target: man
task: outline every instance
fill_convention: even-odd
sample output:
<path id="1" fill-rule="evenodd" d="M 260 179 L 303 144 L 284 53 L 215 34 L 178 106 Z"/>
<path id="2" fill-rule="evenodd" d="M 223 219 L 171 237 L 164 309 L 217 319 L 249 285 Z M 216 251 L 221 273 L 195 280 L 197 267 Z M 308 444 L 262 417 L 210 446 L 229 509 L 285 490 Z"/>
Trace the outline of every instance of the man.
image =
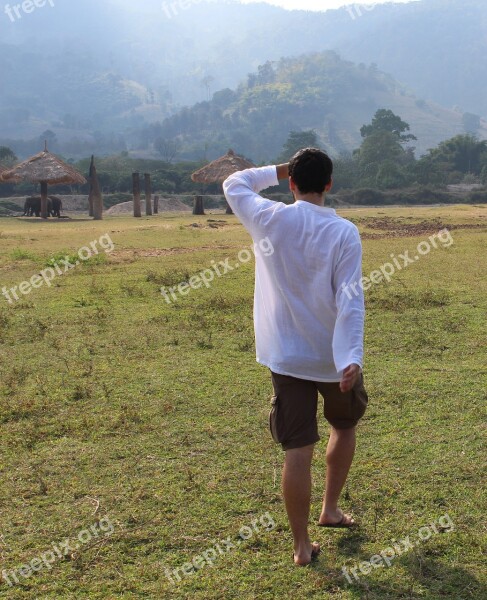
<path id="1" fill-rule="evenodd" d="M 317 543 L 311 543 L 308 532 L 311 494 L 311 463 L 315 444 L 319 441 L 317 422 L 318 391 L 324 397 L 324 415 L 332 427 L 327 449 L 326 489 L 318 524 L 325 527 L 353 527 L 355 521 L 338 508 L 338 500 L 348 475 L 355 451 L 355 427 L 366 410 L 367 399 L 362 376 L 364 319 L 363 291 L 358 285 L 362 277 L 362 248 L 358 230 L 351 222 L 339 217 L 333 209 L 324 206 L 325 196 L 332 188 L 333 163 L 325 153 L 311 148 L 298 151 L 289 164 L 250 169 L 233 174 L 224 182 L 224 191 L 229 204 L 257 244 L 266 237 L 275 251 L 267 257 L 256 251 L 256 275 L 254 309 L 257 361 L 271 370 L 274 393 L 270 418 L 270 427 L 274 440 L 282 445 L 285 455 L 282 482 L 284 500 L 294 539 L 294 563 L 307 566 L 321 550 Z M 288 205 L 263 198 L 258 192 L 278 184 L 278 179 L 288 179 L 296 203 Z"/>

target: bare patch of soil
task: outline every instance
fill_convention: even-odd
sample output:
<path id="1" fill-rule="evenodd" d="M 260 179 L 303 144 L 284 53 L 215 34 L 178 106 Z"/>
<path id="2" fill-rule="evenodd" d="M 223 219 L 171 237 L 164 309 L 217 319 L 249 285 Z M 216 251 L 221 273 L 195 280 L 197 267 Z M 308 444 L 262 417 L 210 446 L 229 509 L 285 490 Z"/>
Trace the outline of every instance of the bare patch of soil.
<path id="1" fill-rule="evenodd" d="M 378 233 L 363 232 L 361 238 L 366 239 L 397 238 L 400 237 L 415 237 L 433 234 L 444 229 L 453 230 L 463 229 L 476 230 L 487 230 L 486 224 L 465 224 L 445 223 L 439 219 L 424 220 L 417 223 L 404 222 L 404 219 L 394 219 L 386 217 L 381 219 L 373 218 L 363 218 L 358 221 L 367 229 L 376 230 Z"/>

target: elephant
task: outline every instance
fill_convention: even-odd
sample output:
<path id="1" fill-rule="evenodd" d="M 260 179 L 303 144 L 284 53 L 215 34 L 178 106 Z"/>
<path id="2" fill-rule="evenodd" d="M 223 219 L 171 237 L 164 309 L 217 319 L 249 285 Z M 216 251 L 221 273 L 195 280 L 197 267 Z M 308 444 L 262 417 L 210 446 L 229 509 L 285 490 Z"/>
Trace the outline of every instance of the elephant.
<path id="1" fill-rule="evenodd" d="M 36 197 L 28 197 L 25 202 L 24 207 L 24 216 L 32 216 L 41 217 L 41 196 Z M 50 215 L 52 211 L 52 202 L 48 197 L 48 215 Z"/>
<path id="2" fill-rule="evenodd" d="M 41 213 L 41 196 L 35 197 L 30 197 L 26 199 L 24 206 L 24 212 L 23 216 L 32 216 L 35 214 L 36 217 L 40 217 Z M 61 219 L 62 200 L 54 196 L 48 196 L 48 216 L 54 216 Z"/>
<path id="3" fill-rule="evenodd" d="M 60 198 L 53 196 L 49 196 L 49 199 L 52 203 L 52 208 L 51 215 L 54 217 L 61 218 L 61 212 L 63 209 L 62 201 Z"/>

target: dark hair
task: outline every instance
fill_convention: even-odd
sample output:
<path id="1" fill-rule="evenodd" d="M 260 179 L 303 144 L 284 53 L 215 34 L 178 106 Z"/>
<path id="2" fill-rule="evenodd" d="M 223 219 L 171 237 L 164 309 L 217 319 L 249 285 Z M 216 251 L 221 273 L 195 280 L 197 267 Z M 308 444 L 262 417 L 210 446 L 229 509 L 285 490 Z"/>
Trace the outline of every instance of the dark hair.
<path id="1" fill-rule="evenodd" d="M 304 194 L 313 193 L 323 194 L 326 188 L 332 180 L 333 167 L 333 163 L 329 156 L 321 150 L 314 148 L 306 148 L 297 152 L 292 158 L 289 164 L 289 175 L 293 180 L 300 192 Z"/>

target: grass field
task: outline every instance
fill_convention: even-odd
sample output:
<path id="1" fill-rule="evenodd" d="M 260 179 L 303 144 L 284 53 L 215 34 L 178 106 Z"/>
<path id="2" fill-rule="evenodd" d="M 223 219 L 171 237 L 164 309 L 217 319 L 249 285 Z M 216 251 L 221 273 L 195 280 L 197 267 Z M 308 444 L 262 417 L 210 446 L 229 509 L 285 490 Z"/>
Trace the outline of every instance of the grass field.
<path id="1" fill-rule="evenodd" d="M 365 376 L 371 405 L 360 427 L 356 459 L 342 502 L 361 523 L 357 531 L 321 530 L 315 525 L 320 508 L 327 427 L 323 421 L 313 469 L 312 537 L 323 544 L 320 560 L 307 569 L 293 567 L 292 544 L 280 492 L 281 452 L 266 429 L 272 387 L 267 370 L 255 364 L 252 317 L 253 261 L 239 260 L 252 241 L 234 217 L 222 215 L 194 216 L 163 215 L 149 219 L 113 218 L 102 221 L 41 222 L 37 220 L 0 219 L 0 285 L 11 289 L 70 255 L 73 262 L 79 249 L 108 235 L 115 246 L 24 295 L 17 301 L 0 295 L 0 526 L 0 598 L 25 599 L 220 599 L 325 598 L 333 600 L 377 599 L 460 600 L 486 598 L 485 402 L 487 398 L 486 314 L 487 310 L 487 209 L 487 205 L 421 208 L 351 209 L 340 212 L 359 226 L 364 238 L 364 275 L 407 251 L 414 257 L 419 244 L 447 226 L 453 242 L 433 248 L 387 281 L 372 285 L 367 292 L 366 357 Z M 161 286 L 172 287 L 228 258 L 234 270 L 168 304 L 159 291 Z M 379 553 L 391 557 L 388 567 L 363 563 Z M 347 580 L 342 567 L 359 574 Z M 195 559 L 198 571 L 192 573 L 187 563 Z"/>

